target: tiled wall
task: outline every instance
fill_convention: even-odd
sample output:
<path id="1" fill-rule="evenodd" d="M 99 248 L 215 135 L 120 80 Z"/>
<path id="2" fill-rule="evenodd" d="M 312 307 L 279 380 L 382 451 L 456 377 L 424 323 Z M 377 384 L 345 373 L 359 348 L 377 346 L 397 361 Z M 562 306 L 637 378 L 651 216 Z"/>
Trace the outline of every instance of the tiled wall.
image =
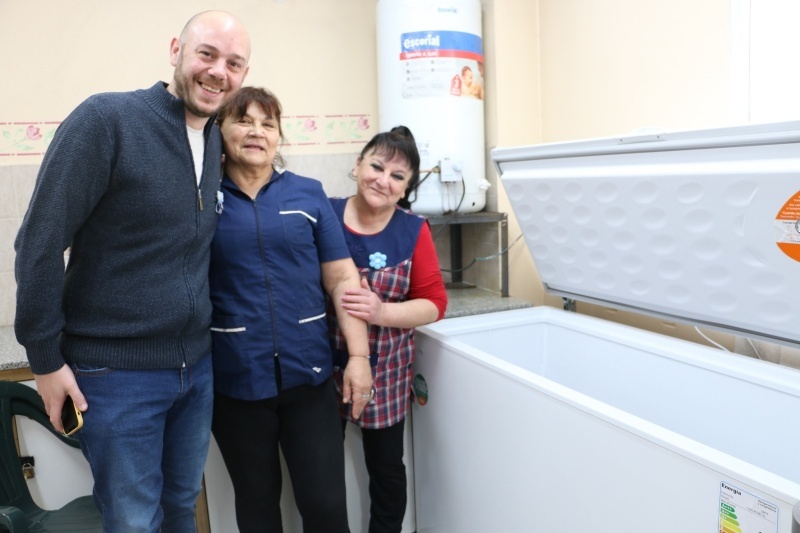
<path id="1" fill-rule="evenodd" d="M 461 257 L 461 279 L 465 284 L 479 287 L 500 294 L 501 284 L 501 278 L 500 259 L 498 255 L 500 251 L 500 225 L 496 222 L 489 223 L 478 223 L 462 224 L 461 229 L 462 252 Z M 437 225 L 432 227 L 437 251 L 443 271 L 445 282 L 453 281 L 453 273 L 447 271 L 453 267 L 451 256 L 450 227 Z"/>
<path id="2" fill-rule="evenodd" d="M 32 194 L 39 164 L 0 166 L 0 184 L 5 184 L 5 194 L 0 195 L 0 259 L 0 326 L 13 325 L 16 300 L 16 286 L 14 278 L 14 241 Z M 320 179 L 328 196 L 349 196 L 355 192 L 355 183 L 346 175 L 354 166 L 357 154 L 293 155 L 289 153 L 284 155 L 288 169 L 299 174 Z M 462 240 L 464 264 L 468 264 L 474 257 L 488 256 L 498 252 L 498 234 L 495 224 L 481 225 L 464 225 Z M 464 272 L 464 281 L 499 293 L 499 259 L 478 261 L 476 265 Z M 449 231 L 445 228 L 435 240 L 441 266 L 449 269 Z M 451 278 L 445 272 L 445 282 Z"/>
<path id="3" fill-rule="evenodd" d="M 14 241 L 34 188 L 38 165 L 28 165 L 0 166 L 0 184 L 4 184 L 5 194 L 0 195 L 0 248 L 0 326 L 13 325 L 16 296 L 16 285 L 14 279 Z"/>

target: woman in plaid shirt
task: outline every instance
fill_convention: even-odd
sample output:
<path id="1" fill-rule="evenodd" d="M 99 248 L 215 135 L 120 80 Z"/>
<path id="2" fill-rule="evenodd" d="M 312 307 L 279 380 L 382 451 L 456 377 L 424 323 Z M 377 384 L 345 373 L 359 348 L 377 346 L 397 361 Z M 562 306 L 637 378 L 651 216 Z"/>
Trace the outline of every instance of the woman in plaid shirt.
<path id="1" fill-rule="evenodd" d="M 357 160 L 353 175 L 357 183 L 357 192 L 353 197 L 331 199 L 334 210 L 342 225 L 349 250 L 361 274 L 361 289 L 347 290 L 341 300 L 342 309 L 369 324 L 370 358 L 374 376 L 373 396 L 358 420 L 352 417 L 349 404 L 340 403 L 340 411 L 343 418 L 361 427 L 365 460 L 370 479 L 369 490 L 371 500 L 369 533 L 400 532 L 406 507 L 406 479 L 403 461 L 404 423 L 411 397 L 412 364 L 414 357 L 414 328 L 441 319 L 446 311 L 447 298 L 429 225 L 424 218 L 410 212 L 408 198 L 419 182 L 420 157 L 412 134 L 405 126 L 398 126 L 387 132 L 379 133 L 365 146 Z M 334 376 L 341 391 L 342 368 L 346 365 L 348 353 L 334 314 L 329 312 L 335 369 Z"/>

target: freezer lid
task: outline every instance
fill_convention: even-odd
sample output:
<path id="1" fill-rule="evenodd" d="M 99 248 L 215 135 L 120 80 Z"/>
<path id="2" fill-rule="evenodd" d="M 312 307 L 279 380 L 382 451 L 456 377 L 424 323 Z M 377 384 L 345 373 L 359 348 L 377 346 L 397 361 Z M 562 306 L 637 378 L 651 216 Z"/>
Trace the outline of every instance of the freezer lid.
<path id="1" fill-rule="evenodd" d="M 729 331 L 734 333 L 797 347 L 800 343 L 800 121 L 704 130 L 639 134 L 592 140 L 494 149 L 491 154 L 546 290 L 560 295 Z"/>

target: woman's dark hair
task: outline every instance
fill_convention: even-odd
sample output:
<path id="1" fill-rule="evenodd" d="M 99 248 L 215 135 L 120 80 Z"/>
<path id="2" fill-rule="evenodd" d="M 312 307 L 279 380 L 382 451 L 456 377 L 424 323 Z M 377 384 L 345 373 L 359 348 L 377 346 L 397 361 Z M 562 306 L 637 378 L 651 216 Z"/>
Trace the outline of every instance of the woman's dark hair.
<path id="1" fill-rule="evenodd" d="M 412 172 L 412 176 L 408 183 L 404 197 L 398 200 L 397 204 L 406 209 L 410 209 L 409 197 L 419 184 L 420 170 L 420 157 L 414 137 L 409 128 L 399 125 L 386 132 L 377 133 L 365 146 L 361 151 L 360 158 L 362 159 L 370 152 L 380 155 L 390 160 L 399 155 L 407 161 Z"/>
<path id="2" fill-rule="evenodd" d="M 267 116 L 277 121 L 281 143 L 285 140 L 283 136 L 281 120 L 282 108 L 281 104 L 277 97 L 270 91 L 266 89 L 258 87 L 243 87 L 237 90 L 229 100 L 218 109 L 216 121 L 220 126 L 226 118 L 238 119 L 245 115 L 250 104 L 255 103 L 259 105 Z M 281 167 L 285 166 L 285 162 L 278 152 L 273 163 Z"/>

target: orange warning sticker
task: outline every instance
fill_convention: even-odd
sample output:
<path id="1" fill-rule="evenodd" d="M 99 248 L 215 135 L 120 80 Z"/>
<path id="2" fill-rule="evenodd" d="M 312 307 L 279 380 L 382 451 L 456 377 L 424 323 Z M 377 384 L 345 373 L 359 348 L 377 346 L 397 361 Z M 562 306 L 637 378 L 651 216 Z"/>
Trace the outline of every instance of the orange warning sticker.
<path id="1" fill-rule="evenodd" d="M 784 204 L 776 217 L 776 233 L 778 247 L 788 256 L 796 261 L 800 262 L 800 190 L 791 199 Z"/>

